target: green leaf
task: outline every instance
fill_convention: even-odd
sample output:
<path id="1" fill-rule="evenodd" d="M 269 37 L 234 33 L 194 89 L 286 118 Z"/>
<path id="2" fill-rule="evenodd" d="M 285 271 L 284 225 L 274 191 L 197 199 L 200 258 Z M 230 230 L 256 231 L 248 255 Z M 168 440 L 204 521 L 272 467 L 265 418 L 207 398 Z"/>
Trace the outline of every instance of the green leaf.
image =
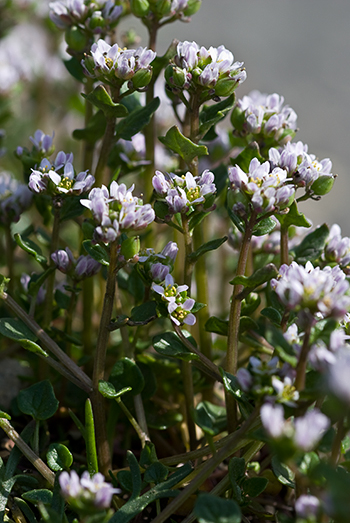
<path id="1" fill-rule="evenodd" d="M 202 136 L 206 133 L 214 126 L 225 117 L 228 112 L 233 108 L 235 100 L 235 95 L 233 94 L 227 98 L 218 103 L 208 106 L 204 105 L 199 115 L 200 124 L 199 131 L 199 135 Z"/>
<path id="2" fill-rule="evenodd" d="M 110 399 L 114 399 L 121 396 L 122 395 L 127 392 L 131 391 L 132 389 L 131 387 L 127 387 L 123 388 L 122 389 L 117 391 L 115 387 L 112 383 L 103 380 L 99 380 L 99 383 L 98 388 L 100 393 L 105 397 Z"/>
<path id="3" fill-rule="evenodd" d="M 8 282 L 10 281 L 10 278 L 8 278 L 0 274 L 0 296 L 2 296 L 6 291 Z"/>
<path id="4" fill-rule="evenodd" d="M 19 508 L 25 517 L 27 522 L 30 523 L 38 523 L 36 518 L 35 517 L 33 512 L 29 506 L 23 499 L 14 496 L 14 500 L 16 504 Z"/>
<path id="5" fill-rule="evenodd" d="M 220 433 L 225 427 L 227 422 L 226 415 L 226 408 L 218 405 L 213 404 L 208 401 L 201 401 L 196 407 L 193 412 L 193 418 L 195 423 L 202 429 L 204 433 L 209 435 L 214 436 Z"/>
<path id="6" fill-rule="evenodd" d="M 0 318 L 0 333 L 4 336 L 8 338 L 16 341 L 24 348 L 30 351 L 47 357 L 48 355 L 45 350 L 44 350 L 36 343 L 37 337 L 32 332 L 20 319 L 16 318 Z"/>
<path id="7" fill-rule="evenodd" d="M 211 213 L 209 212 L 197 212 L 196 210 L 196 212 L 192 214 L 189 220 L 189 231 L 191 231 L 203 221 L 205 217 L 209 215 Z"/>
<path id="8" fill-rule="evenodd" d="M 73 457 L 71 453 L 68 448 L 64 445 L 59 443 L 52 443 L 49 447 L 46 455 L 48 464 L 51 469 L 56 472 L 64 470 L 69 469 L 73 462 Z"/>
<path id="9" fill-rule="evenodd" d="M 208 252 L 218 249 L 221 245 L 227 241 L 228 237 L 224 235 L 224 237 L 218 239 L 212 240 L 204 244 L 195 251 L 191 253 L 188 257 L 188 258 L 192 260 L 197 261 L 199 257 Z"/>
<path id="10" fill-rule="evenodd" d="M 138 325 L 144 325 L 148 323 L 157 317 L 157 301 L 148 301 L 132 309 L 130 319 L 133 324 Z"/>
<path id="11" fill-rule="evenodd" d="M 108 266 L 109 266 L 109 255 L 107 250 L 103 246 L 98 244 L 94 244 L 91 240 L 84 240 L 82 244 L 86 252 L 94 259 L 103 265 Z"/>
<path id="12" fill-rule="evenodd" d="M 168 476 L 169 471 L 167 467 L 158 461 L 156 462 L 151 464 L 147 469 L 144 475 L 144 480 L 148 483 L 153 483 L 158 484 L 166 480 Z"/>
<path id="13" fill-rule="evenodd" d="M 245 494 L 252 498 L 259 496 L 265 489 L 266 488 L 268 483 L 268 479 L 263 477 L 254 477 L 245 479 L 242 485 L 242 487 Z"/>
<path id="14" fill-rule="evenodd" d="M 281 325 L 282 317 L 281 313 L 276 309 L 272 307 L 267 307 L 260 311 L 261 315 L 268 318 L 274 325 L 279 326 Z"/>
<path id="15" fill-rule="evenodd" d="M 99 110 L 92 116 L 87 125 L 86 128 L 81 129 L 77 129 L 73 131 L 73 138 L 77 140 L 83 140 L 89 143 L 89 144 L 93 144 L 100 139 L 104 135 L 106 127 L 106 118 L 102 110 Z"/>
<path id="16" fill-rule="evenodd" d="M 237 402 L 240 409 L 244 418 L 247 418 L 253 410 L 252 406 L 248 400 L 246 394 L 241 390 L 240 386 L 236 377 L 231 374 L 226 372 L 220 367 L 220 372 L 223 378 L 223 382 L 225 390 L 233 396 Z"/>
<path id="17" fill-rule="evenodd" d="M 0 418 L 4 419 L 11 420 L 11 416 L 5 412 L 0 410 Z"/>
<path id="18" fill-rule="evenodd" d="M 211 316 L 207 321 L 205 324 L 205 330 L 207 331 L 226 336 L 228 335 L 228 320 L 223 320 L 214 316 Z"/>
<path id="19" fill-rule="evenodd" d="M 187 347 L 186 347 L 175 333 L 170 331 L 160 334 L 156 335 L 153 339 L 152 343 L 155 350 L 160 354 L 164 356 L 169 356 L 180 359 L 186 361 L 198 360 L 199 358 L 195 353 L 191 353 Z"/>
<path id="20" fill-rule="evenodd" d="M 277 214 L 275 215 L 281 225 L 281 227 L 287 229 L 289 226 L 304 227 L 308 228 L 311 227 L 311 223 L 307 219 L 303 213 L 299 212 L 297 207 L 297 203 L 294 201 L 290 207 L 288 214 Z"/>
<path id="21" fill-rule="evenodd" d="M 327 239 L 329 235 L 329 227 L 325 224 L 323 224 L 306 236 L 303 240 L 298 246 L 293 249 L 295 256 L 295 260 L 297 263 L 304 264 L 308 261 L 313 262 L 319 258 L 324 248 Z"/>
<path id="22" fill-rule="evenodd" d="M 128 492 L 132 492 L 133 485 L 132 480 L 131 472 L 128 470 L 122 470 L 117 473 L 117 478 L 122 488 Z"/>
<path id="23" fill-rule="evenodd" d="M 109 94 L 104 86 L 98 85 L 92 92 L 87 95 L 82 93 L 82 96 L 88 100 L 91 104 L 95 106 L 99 109 L 103 111 L 107 119 L 111 119 L 120 117 L 124 117 L 128 115 L 128 111 L 124 105 L 113 102 Z"/>
<path id="24" fill-rule="evenodd" d="M 168 411 L 165 413 L 158 414 L 153 412 L 146 413 L 147 424 L 151 428 L 159 430 L 166 430 L 171 427 L 183 421 L 183 417 L 180 412 L 174 411 Z"/>
<path id="25" fill-rule="evenodd" d="M 157 96 L 149 103 L 144 107 L 139 107 L 135 109 L 126 117 L 117 124 L 116 129 L 116 135 L 117 139 L 131 140 L 132 137 L 142 130 L 145 126 L 149 124 L 151 118 L 154 113 L 158 108 L 160 104 L 160 100 Z"/>
<path id="26" fill-rule="evenodd" d="M 63 60 L 63 62 L 68 72 L 77 80 L 82 83 L 83 83 L 86 78 L 85 74 L 84 73 L 83 68 L 79 59 L 75 57 L 70 58 L 72 59 L 67 60 Z"/>
<path id="27" fill-rule="evenodd" d="M 145 382 L 142 374 L 135 362 L 128 358 L 124 357 L 117 361 L 113 367 L 110 375 L 109 380 L 118 392 L 119 392 L 128 387 L 132 387 L 130 393 L 134 396 L 142 392 Z"/>
<path id="28" fill-rule="evenodd" d="M 72 219 L 76 218 L 82 215 L 86 209 L 80 202 L 81 196 L 70 195 L 70 196 L 63 199 L 62 206 L 60 210 L 60 223 Z"/>
<path id="29" fill-rule="evenodd" d="M 235 501 L 228 499 L 223 499 L 210 494 L 200 494 L 197 499 L 194 509 L 194 514 L 200 523 L 240 523 L 242 518 L 241 511 L 238 505 Z"/>
<path id="30" fill-rule="evenodd" d="M 133 495 L 112 517 L 108 523 L 127 523 L 137 516 L 140 513 L 151 503 L 158 499 L 171 497 L 175 497 L 179 492 L 176 490 L 172 490 L 173 487 L 187 476 L 189 475 L 192 469 L 191 465 L 188 463 L 177 469 L 167 480 L 152 488 L 142 495 L 134 498 Z M 134 459 L 136 463 L 134 463 L 135 471 L 138 465 L 135 457 Z M 131 467 L 131 463 L 129 463 L 130 469 Z"/>
<path id="31" fill-rule="evenodd" d="M 88 397 L 85 403 L 85 432 L 86 454 L 87 464 L 88 470 L 91 476 L 98 472 L 98 464 L 96 443 L 95 434 L 95 429 L 94 418 L 91 401 Z"/>
<path id="32" fill-rule="evenodd" d="M 47 489 L 35 489 L 30 491 L 29 491 L 22 494 L 23 499 L 32 503 L 36 505 L 40 503 L 41 503 L 47 506 L 50 506 L 52 501 L 52 497 L 53 495 L 51 491 Z"/>
<path id="33" fill-rule="evenodd" d="M 266 235 L 267 234 L 271 233 L 276 227 L 276 222 L 272 217 L 268 217 L 260 220 L 255 226 L 253 230 L 253 235 L 258 236 Z"/>
<path id="34" fill-rule="evenodd" d="M 244 458 L 235 457 L 230 460 L 229 465 L 229 475 L 231 483 L 238 483 L 245 475 L 246 464 Z"/>
<path id="35" fill-rule="evenodd" d="M 294 474 L 290 468 L 286 465 L 280 462 L 277 456 L 273 456 L 271 462 L 273 471 L 278 480 L 284 485 L 286 485 L 292 488 L 295 488 L 294 478 Z"/>
<path id="36" fill-rule="evenodd" d="M 37 262 L 46 268 L 47 264 L 47 260 L 45 256 L 42 255 L 42 252 L 39 246 L 34 243 L 34 242 L 27 238 L 22 238 L 20 234 L 16 233 L 14 236 L 14 238 L 19 247 L 29 254 L 34 257 Z"/>
<path id="37" fill-rule="evenodd" d="M 142 485 L 142 481 L 141 476 L 139 465 L 135 456 L 131 451 L 127 451 L 127 459 L 130 469 L 132 481 L 132 493 L 130 499 L 131 500 L 139 497 L 141 492 Z"/>
<path id="38" fill-rule="evenodd" d="M 234 213 L 232 209 L 228 206 L 226 206 L 226 209 L 229 217 L 232 222 L 242 234 L 243 233 L 245 232 L 245 224 L 241 217 Z"/>
<path id="39" fill-rule="evenodd" d="M 260 151 L 257 142 L 252 142 L 236 157 L 230 159 L 232 166 L 238 165 L 245 173 L 249 172 L 249 167 L 250 163 L 253 158 L 257 158 L 261 164 L 264 162 L 264 158 L 260 155 Z"/>
<path id="40" fill-rule="evenodd" d="M 17 400 L 19 409 L 24 413 L 32 416 L 36 420 L 45 420 L 53 416 L 57 410 L 59 402 L 56 399 L 53 388 L 49 380 L 45 380 L 35 384 L 28 388 L 19 392 Z"/>
<path id="41" fill-rule="evenodd" d="M 208 155 L 208 151 L 206 146 L 196 144 L 182 134 L 177 126 L 174 126 L 168 130 L 165 137 L 159 137 L 160 142 L 171 150 L 176 153 L 189 165 L 194 158 L 203 156 L 204 155 Z"/>
<path id="42" fill-rule="evenodd" d="M 274 264 L 271 263 L 257 270 L 249 277 L 243 276 L 237 276 L 229 283 L 236 285 L 242 285 L 249 288 L 253 289 L 269 281 L 274 278 L 278 275 L 278 271 Z"/>
<path id="43" fill-rule="evenodd" d="M 142 450 L 140 455 L 140 459 L 139 462 L 141 467 L 144 468 L 148 467 L 154 463 L 158 461 L 156 450 L 154 444 L 149 441 L 146 441 L 145 446 Z"/>

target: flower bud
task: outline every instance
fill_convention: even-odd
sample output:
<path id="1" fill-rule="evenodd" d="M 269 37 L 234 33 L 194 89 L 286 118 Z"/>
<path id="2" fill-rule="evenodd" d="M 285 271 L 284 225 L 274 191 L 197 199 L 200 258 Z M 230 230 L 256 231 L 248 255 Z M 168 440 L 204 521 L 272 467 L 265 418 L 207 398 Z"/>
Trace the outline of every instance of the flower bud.
<path id="1" fill-rule="evenodd" d="M 233 126 L 237 131 L 241 131 L 243 130 L 243 126 L 246 118 L 245 116 L 245 112 L 241 110 L 238 106 L 235 106 L 231 114 L 231 122 Z"/>
<path id="2" fill-rule="evenodd" d="M 161 18 L 169 15 L 171 11 L 171 0 L 158 0 L 155 6 L 155 13 Z"/>
<path id="3" fill-rule="evenodd" d="M 95 29 L 104 27 L 105 24 L 105 20 L 103 16 L 101 11 L 95 11 L 92 15 L 89 22 L 89 27 L 91 30 L 95 30 Z"/>
<path id="4" fill-rule="evenodd" d="M 88 38 L 77 26 L 72 26 L 66 30 L 65 35 L 65 39 L 68 46 L 71 49 L 78 52 L 82 52 L 86 47 L 88 43 Z"/>
<path id="5" fill-rule="evenodd" d="M 332 189 L 334 182 L 334 178 L 333 176 L 325 175 L 320 175 L 311 186 L 311 188 L 314 194 L 317 195 L 321 196 L 327 194 Z"/>
<path id="6" fill-rule="evenodd" d="M 128 238 L 122 242 L 121 247 L 120 254 L 126 259 L 124 260 L 129 260 L 131 259 L 139 253 L 140 249 L 140 240 L 138 236 L 134 237 Z"/>
<path id="7" fill-rule="evenodd" d="M 235 78 L 231 77 L 225 77 L 218 80 L 214 88 L 215 92 L 215 95 L 225 97 L 230 96 L 234 91 L 237 85 Z"/>
<path id="8" fill-rule="evenodd" d="M 171 87 L 175 87 L 184 88 L 186 81 L 186 75 L 184 70 L 179 67 L 170 65 L 169 64 L 165 70 L 165 77 L 166 81 Z"/>
<path id="9" fill-rule="evenodd" d="M 187 6 L 184 10 L 183 12 L 185 16 L 191 16 L 197 12 L 200 8 L 202 3 L 202 0 L 188 0 Z"/>
<path id="10" fill-rule="evenodd" d="M 130 0 L 130 7 L 132 14 L 133 14 L 137 17 L 141 18 L 148 15 L 149 9 L 149 4 L 148 0 Z"/>
<path id="11" fill-rule="evenodd" d="M 150 83 L 152 76 L 152 70 L 148 69 L 139 69 L 134 75 L 132 79 L 132 83 L 134 88 L 137 89 L 142 88 L 146 86 Z"/>

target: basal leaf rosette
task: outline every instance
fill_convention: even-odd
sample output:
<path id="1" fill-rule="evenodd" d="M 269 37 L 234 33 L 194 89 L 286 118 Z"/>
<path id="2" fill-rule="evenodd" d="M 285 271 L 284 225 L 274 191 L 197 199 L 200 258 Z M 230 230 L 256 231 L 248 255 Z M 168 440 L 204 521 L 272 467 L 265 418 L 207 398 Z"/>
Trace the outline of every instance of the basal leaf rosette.
<path id="1" fill-rule="evenodd" d="M 156 58 L 156 53 L 150 49 L 141 47 L 134 49 L 123 49 L 116 43 L 111 46 L 104 39 L 100 39 L 91 46 L 90 55 L 86 55 L 82 62 L 83 67 L 86 74 L 94 79 L 102 81 L 112 86 L 119 88 L 127 81 L 129 89 L 141 89 L 147 86 L 151 80 L 152 76 L 152 69 L 151 62 Z"/>
<path id="2" fill-rule="evenodd" d="M 172 62 L 165 71 L 165 77 L 168 89 L 177 94 L 182 91 L 188 91 L 191 93 L 200 93 L 204 101 L 211 98 L 226 97 L 231 95 L 235 90 L 246 78 L 246 72 L 243 66 L 243 62 L 234 62 L 234 55 L 222 45 L 217 48 L 211 47 L 208 49 L 201 47 L 195 42 L 184 41 L 177 44 L 177 53 Z"/>
<path id="3" fill-rule="evenodd" d="M 104 185 L 100 188 L 94 188 L 89 194 L 87 199 L 81 200 L 81 204 L 89 209 L 92 214 L 96 225 L 93 237 L 94 241 L 107 244 L 115 241 L 120 234 L 131 230 L 136 231 L 142 230 L 154 221 L 155 214 L 150 204 L 143 204 L 143 200 L 133 195 L 134 184 L 128 190 L 125 184 L 119 184 L 113 180 L 109 189 Z"/>
<path id="4" fill-rule="evenodd" d="M 194 176 L 189 172 L 182 176 L 179 176 L 173 173 L 162 173 L 158 170 L 152 180 L 157 199 L 165 203 L 168 210 L 167 214 L 170 216 L 178 213 L 183 214 L 204 210 L 207 212 L 214 209 L 213 204 L 216 191 L 216 187 L 214 183 L 214 174 L 207 169 L 200 176 Z"/>
<path id="5" fill-rule="evenodd" d="M 92 175 L 88 173 L 88 170 L 76 173 L 73 166 L 73 153 L 67 154 L 60 150 L 52 164 L 46 157 L 41 161 L 39 167 L 32 170 L 29 180 L 28 188 L 35 193 L 48 195 L 52 197 L 74 195 L 79 195 L 90 190 L 96 180 Z"/>
<path id="6" fill-rule="evenodd" d="M 296 190 L 287 178 L 287 174 L 285 170 L 277 167 L 272 169 L 269 162 L 265 162 L 261 164 L 257 158 L 253 158 L 250 163 L 248 173 L 246 173 L 237 165 L 229 169 L 229 179 L 231 183 L 231 190 L 228 198 L 228 202 L 234 213 L 246 219 L 254 210 L 257 214 L 265 214 L 275 212 L 282 212 L 292 204 Z"/>

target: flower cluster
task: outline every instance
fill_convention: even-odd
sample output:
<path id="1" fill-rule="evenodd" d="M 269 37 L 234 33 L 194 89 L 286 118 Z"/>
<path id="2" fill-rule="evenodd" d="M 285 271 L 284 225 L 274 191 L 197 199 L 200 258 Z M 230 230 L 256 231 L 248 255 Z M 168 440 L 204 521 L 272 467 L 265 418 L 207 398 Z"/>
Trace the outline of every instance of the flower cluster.
<path id="1" fill-rule="evenodd" d="M 231 183 L 232 190 L 230 204 L 233 208 L 233 212 L 239 215 L 246 216 L 252 207 L 258 213 L 267 213 L 271 211 L 282 211 L 293 202 L 295 191 L 294 187 L 290 184 L 285 170 L 277 167 L 272 169 L 269 162 L 265 162 L 261 164 L 257 158 L 253 158 L 250 163 L 248 173 L 246 173 L 237 165 L 229 169 L 229 179 Z"/>
<path id="2" fill-rule="evenodd" d="M 139 259 L 139 263 L 143 265 L 145 275 L 150 278 L 152 282 L 159 283 L 163 282 L 168 274 L 172 272 L 179 248 L 175 242 L 168 242 L 161 252 L 156 254 L 153 249 L 147 249 L 146 252 L 140 254 Z"/>
<path id="3" fill-rule="evenodd" d="M 15 179 L 7 172 L 2 172 L 0 175 L 0 223 L 4 225 L 8 225 L 19 220 L 21 214 L 30 206 L 32 199 L 32 194 L 26 185 L 21 183 Z"/>
<path id="4" fill-rule="evenodd" d="M 341 229 L 338 224 L 333 224 L 330 230 L 329 236 L 326 243 L 323 255 L 324 259 L 329 263 L 337 263 L 347 275 L 350 273 L 350 237 L 341 237 Z"/>
<path id="5" fill-rule="evenodd" d="M 188 17 L 196 13 L 201 6 L 202 0 L 171 0 L 171 2 L 154 2 L 146 0 L 131 0 L 130 5 L 132 13 L 137 17 L 144 18 L 144 17 L 155 18 L 162 20 L 162 24 L 167 23 L 171 18 L 180 19 L 184 21 L 189 21 Z"/>
<path id="6" fill-rule="evenodd" d="M 148 226 L 154 220 L 155 216 L 154 212 L 150 204 L 143 204 L 142 200 L 133 195 L 134 185 L 127 189 L 125 184 L 119 184 L 113 180 L 109 189 L 104 185 L 100 188 L 95 188 L 89 193 L 88 198 L 81 200 L 81 204 L 86 207 L 91 211 L 97 226 L 94 232 L 94 240 L 98 242 L 101 241 L 107 244 L 116 240 L 120 233 L 127 230 L 141 230 Z"/>
<path id="7" fill-rule="evenodd" d="M 332 167 L 332 163 L 329 158 L 318 161 L 315 155 L 308 153 L 308 146 L 300 141 L 295 143 L 288 142 L 284 147 L 269 149 L 269 159 L 273 167 L 279 167 L 286 170 L 289 177 L 291 177 L 296 187 L 303 187 L 313 195 L 323 195 L 330 191 L 333 185 L 335 176 L 331 173 Z"/>
<path id="8" fill-rule="evenodd" d="M 47 194 L 51 196 L 64 195 L 79 195 L 90 190 L 95 181 L 94 177 L 86 171 L 76 174 L 73 165 L 73 154 L 66 154 L 60 150 L 52 164 L 47 158 L 43 159 L 37 169 L 33 169 L 29 179 L 29 188 L 34 192 Z"/>
<path id="9" fill-rule="evenodd" d="M 101 38 L 91 46 L 91 55 L 86 56 L 82 61 L 83 66 L 86 74 L 93 78 L 103 81 L 115 86 L 120 87 L 123 83 L 127 81 L 130 88 L 137 89 L 143 88 L 149 84 L 152 76 L 152 69 L 151 62 L 156 58 L 156 53 L 148 48 L 126 49 L 120 48 L 117 43 L 111 46 Z"/>
<path id="10" fill-rule="evenodd" d="M 81 255 L 78 259 L 75 259 L 70 249 L 67 246 L 65 250 L 58 250 L 51 254 L 51 258 L 61 272 L 71 276 L 73 280 L 78 281 L 97 274 L 101 267 L 100 263 L 98 262 L 90 256 Z"/>
<path id="11" fill-rule="evenodd" d="M 248 368 L 239 368 L 237 374 L 237 379 L 242 389 L 243 390 L 255 396 L 273 396 L 276 401 L 291 406 L 295 406 L 295 401 L 299 400 L 299 395 L 293 384 L 294 378 L 292 369 L 287 365 L 281 368 L 277 368 L 279 360 L 276 356 L 266 363 L 254 356 L 249 359 Z"/>
<path id="12" fill-rule="evenodd" d="M 151 288 L 157 293 L 158 293 L 167 305 L 167 309 L 171 319 L 176 325 L 180 325 L 183 323 L 190 325 L 194 325 L 196 321 L 195 315 L 190 312 L 193 308 L 195 304 L 195 300 L 191 298 L 188 298 L 187 293 L 188 285 L 183 285 L 179 286 L 174 283 L 173 277 L 167 273 L 164 283 L 160 285 L 153 283 Z"/>
<path id="13" fill-rule="evenodd" d="M 295 133 L 297 125 L 297 116 L 294 110 L 289 106 L 284 104 L 284 97 L 277 94 L 264 94 L 254 90 L 248 95 L 239 100 L 236 105 L 232 114 L 231 120 L 235 129 L 234 134 L 242 135 L 253 134 L 255 140 L 260 138 L 264 139 L 269 138 L 276 143 L 282 144 L 291 140 Z"/>
<path id="14" fill-rule="evenodd" d="M 345 275 L 338 265 L 332 268 L 327 266 L 323 269 L 316 267 L 314 268 L 311 262 L 307 262 L 305 268 L 293 261 L 289 266 L 285 264 L 281 266 L 278 279 L 271 279 L 271 286 L 277 294 L 281 302 L 290 310 L 306 310 L 314 315 L 320 313 L 322 317 L 342 318 L 345 314 L 350 306 L 350 298 L 347 294 L 349 287 L 349 282 L 345 279 Z"/>
<path id="15" fill-rule="evenodd" d="M 170 214 L 185 213 L 191 208 L 201 205 L 208 211 L 212 205 L 213 201 L 212 197 L 216 191 L 216 187 L 214 183 L 214 174 L 207 169 L 200 175 L 195 177 L 189 172 L 180 177 L 172 173 L 166 173 L 165 175 L 158 170 L 152 180 L 152 183 L 157 196 L 164 200 L 167 205 Z"/>
<path id="16" fill-rule="evenodd" d="M 210 97 L 226 97 L 233 93 L 237 86 L 246 79 L 246 72 L 243 66 L 243 62 L 234 62 L 234 55 L 222 45 L 217 48 L 211 47 L 208 49 L 201 47 L 195 42 L 184 41 L 177 44 L 177 53 L 174 58 L 173 63 L 169 65 L 165 71 L 165 76 L 168 88 L 177 94 L 181 90 L 188 90 L 194 92 L 198 90 L 203 91 Z"/>
<path id="17" fill-rule="evenodd" d="M 50 11 L 50 18 L 59 28 L 66 31 L 66 40 L 70 48 L 74 51 L 83 51 L 88 43 L 90 35 L 105 33 L 111 30 L 118 22 L 120 17 L 123 12 L 123 6 L 115 4 L 114 0 L 96 0 L 93 2 L 87 2 L 84 0 L 61 0 L 49 3 Z"/>
<path id="18" fill-rule="evenodd" d="M 98 473 L 91 477 L 89 473 L 85 471 L 80 479 L 77 473 L 74 470 L 69 473 L 65 471 L 60 474 L 59 479 L 62 495 L 71 505 L 76 511 L 93 511 L 106 509 L 110 506 L 113 494 L 120 492 L 120 489 L 113 488 L 112 485 L 104 481 L 104 477 L 102 474 Z"/>
<path id="19" fill-rule="evenodd" d="M 284 419 L 284 410 L 282 405 L 273 405 L 269 403 L 265 403 L 261 408 L 260 413 L 262 423 L 266 431 L 271 438 L 276 440 L 291 439 L 297 449 L 306 452 L 312 451 L 321 439 L 323 435 L 330 425 L 329 419 L 317 409 L 310 410 L 304 416 L 296 418 L 292 421 Z"/>

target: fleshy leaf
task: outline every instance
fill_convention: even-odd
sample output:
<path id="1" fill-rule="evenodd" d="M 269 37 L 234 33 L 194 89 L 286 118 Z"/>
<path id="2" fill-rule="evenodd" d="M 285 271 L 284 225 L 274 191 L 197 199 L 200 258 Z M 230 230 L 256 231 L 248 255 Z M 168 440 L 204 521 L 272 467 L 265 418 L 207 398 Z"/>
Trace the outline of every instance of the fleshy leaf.
<path id="1" fill-rule="evenodd" d="M 93 144 L 101 138 L 104 134 L 106 127 L 106 118 L 102 110 L 99 110 L 92 116 L 87 125 L 86 128 L 81 129 L 77 129 L 73 131 L 73 137 L 77 140 L 83 140 L 89 143 L 89 144 Z"/>
<path id="2" fill-rule="evenodd" d="M 158 484 L 165 480 L 167 478 L 169 471 L 167 467 L 158 461 L 156 462 L 151 464 L 147 469 L 144 475 L 144 479 L 147 483 L 151 483 Z"/>
<path id="3" fill-rule="evenodd" d="M 196 407 L 193 412 L 193 418 L 195 422 L 203 431 L 205 433 L 211 436 L 214 436 L 220 433 L 225 427 L 227 422 L 226 415 L 226 408 L 218 405 L 215 405 L 207 401 L 201 401 Z"/>
<path id="4" fill-rule="evenodd" d="M 253 230 L 253 235 L 258 236 L 262 236 L 271 232 L 276 228 L 276 221 L 271 218 L 273 217 L 266 217 L 268 218 L 264 218 L 257 223 Z"/>
<path id="5" fill-rule="evenodd" d="M 111 383 L 104 380 L 100 380 L 98 388 L 100 393 L 105 397 L 110 399 L 119 397 L 125 393 L 130 391 L 133 389 L 130 387 L 126 387 L 121 389 L 117 391 L 114 385 Z"/>
<path id="6" fill-rule="evenodd" d="M 144 379 L 142 374 L 135 362 L 128 358 L 124 357 L 117 361 L 113 367 L 110 375 L 109 380 L 115 388 L 117 392 L 120 392 L 127 387 L 131 387 L 132 390 L 130 392 L 133 396 L 138 394 L 142 392 L 144 385 Z"/>
<path id="7" fill-rule="evenodd" d="M 114 103 L 104 86 L 98 85 L 92 92 L 87 95 L 82 93 L 82 96 L 99 109 L 103 111 L 107 119 L 115 118 L 120 117 L 124 117 L 128 115 L 128 111 L 124 105 L 116 103 Z"/>
<path id="8" fill-rule="evenodd" d="M 117 124 L 116 129 L 116 133 L 117 139 L 131 140 L 131 138 L 143 129 L 149 123 L 151 118 L 154 113 L 158 108 L 160 104 L 160 100 L 157 96 L 149 103 L 144 107 L 139 107 L 135 109 L 126 117 Z"/>
<path id="9" fill-rule="evenodd" d="M 207 321 L 205 325 L 205 330 L 209 332 L 211 332 L 222 335 L 227 336 L 228 332 L 228 320 L 223 320 L 214 316 L 211 316 Z"/>
<path id="10" fill-rule="evenodd" d="M 257 270 L 249 277 L 243 276 L 237 276 L 229 283 L 236 285 L 242 285 L 251 289 L 258 287 L 274 278 L 278 275 L 278 271 L 274 264 L 271 263 Z"/>
<path id="11" fill-rule="evenodd" d="M 329 229 L 327 225 L 323 224 L 313 231 L 307 235 L 299 245 L 293 249 L 295 256 L 295 261 L 298 263 L 303 264 L 310 260 L 312 262 L 318 259 L 322 252 L 324 248 L 327 239 L 329 235 Z"/>
<path id="12" fill-rule="evenodd" d="M 252 477 L 250 478 L 246 478 L 243 483 L 242 486 L 243 490 L 245 494 L 252 498 L 259 496 L 265 489 L 266 488 L 268 483 L 268 479 L 263 477 Z"/>
<path id="13" fill-rule="evenodd" d="M 218 103 L 208 106 L 204 105 L 199 115 L 200 122 L 199 133 L 200 136 L 204 136 L 209 130 L 225 117 L 227 113 L 231 110 L 234 104 L 235 100 L 235 95 L 233 94 L 227 98 Z"/>
<path id="14" fill-rule="evenodd" d="M 260 151 L 257 142 L 253 142 L 247 146 L 237 157 L 231 159 L 231 163 L 233 166 L 238 165 L 245 173 L 249 172 L 249 167 L 250 163 L 253 158 L 257 158 L 261 164 L 264 162 L 264 158 L 260 155 Z"/>
<path id="15" fill-rule="evenodd" d="M 73 462 L 73 457 L 71 453 L 68 448 L 64 445 L 59 443 L 51 443 L 46 454 L 47 458 L 47 462 L 49 466 L 52 470 L 56 472 L 61 471 L 65 469 L 69 469 Z"/>
<path id="16" fill-rule="evenodd" d="M 51 505 L 53 495 L 51 491 L 47 489 L 35 489 L 30 491 L 29 491 L 22 494 L 23 499 L 32 503 L 36 505 L 40 503 L 41 503 L 48 506 Z"/>
<path id="17" fill-rule="evenodd" d="M 197 499 L 194 509 L 194 514 L 200 523 L 240 523 L 242 518 L 241 511 L 238 504 L 234 501 L 230 499 L 223 499 L 211 494 L 201 494 Z"/>
<path id="18" fill-rule="evenodd" d="M 188 138 L 187 138 L 182 134 L 177 126 L 172 126 L 168 131 L 165 137 L 159 137 L 159 140 L 168 148 L 179 155 L 187 164 L 190 164 L 192 160 L 196 157 L 200 157 L 204 155 L 208 155 L 208 151 L 206 146 L 202 145 L 198 145 L 194 143 Z"/>
<path id="19" fill-rule="evenodd" d="M 286 465 L 280 462 L 277 456 L 275 456 L 277 455 L 273 456 L 271 462 L 273 471 L 278 480 L 284 485 L 286 485 L 292 488 L 295 488 L 294 478 L 294 474 L 290 468 Z"/>
<path id="20" fill-rule="evenodd" d="M 35 384 L 28 388 L 21 391 L 18 395 L 18 408 L 24 413 L 32 416 L 36 420 L 45 420 L 53 416 L 57 410 L 59 403 L 55 396 L 53 388 L 49 380 L 45 380 Z"/>
<path id="21" fill-rule="evenodd" d="M 204 244 L 195 251 L 191 253 L 188 257 L 189 259 L 197 261 L 199 257 L 208 252 L 218 249 L 221 245 L 227 241 L 228 237 L 224 235 L 224 237 L 213 240 L 210 241 Z"/>
<path id="22" fill-rule="evenodd" d="M 46 267 L 47 263 L 47 261 L 46 257 L 42 255 L 42 252 L 39 246 L 37 245 L 31 240 L 27 238 L 22 238 L 20 234 L 16 233 L 14 236 L 14 238 L 17 244 L 26 252 L 35 258 L 36 261 L 43 266 Z"/>
<path id="23" fill-rule="evenodd" d="M 156 335 L 153 339 L 152 343 L 155 350 L 160 354 L 165 356 L 169 356 L 183 360 L 188 361 L 198 360 L 199 358 L 195 353 L 191 353 L 187 347 L 183 344 L 179 338 L 174 332 L 169 331 L 161 334 Z"/>
<path id="24" fill-rule="evenodd" d="M 83 243 L 83 247 L 88 254 L 97 261 L 103 265 L 109 266 L 109 256 L 107 250 L 102 246 L 98 244 L 93 244 L 91 240 L 84 240 Z"/>
<path id="25" fill-rule="evenodd" d="M 311 227 L 311 223 L 307 219 L 303 213 L 299 212 L 297 207 L 297 203 L 294 201 L 290 207 L 288 213 L 279 215 L 280 214 L 275 215 L 278 220 L 283 228 L 288 228 L 289 226 L 304 227 L 308 228 Z"/>

